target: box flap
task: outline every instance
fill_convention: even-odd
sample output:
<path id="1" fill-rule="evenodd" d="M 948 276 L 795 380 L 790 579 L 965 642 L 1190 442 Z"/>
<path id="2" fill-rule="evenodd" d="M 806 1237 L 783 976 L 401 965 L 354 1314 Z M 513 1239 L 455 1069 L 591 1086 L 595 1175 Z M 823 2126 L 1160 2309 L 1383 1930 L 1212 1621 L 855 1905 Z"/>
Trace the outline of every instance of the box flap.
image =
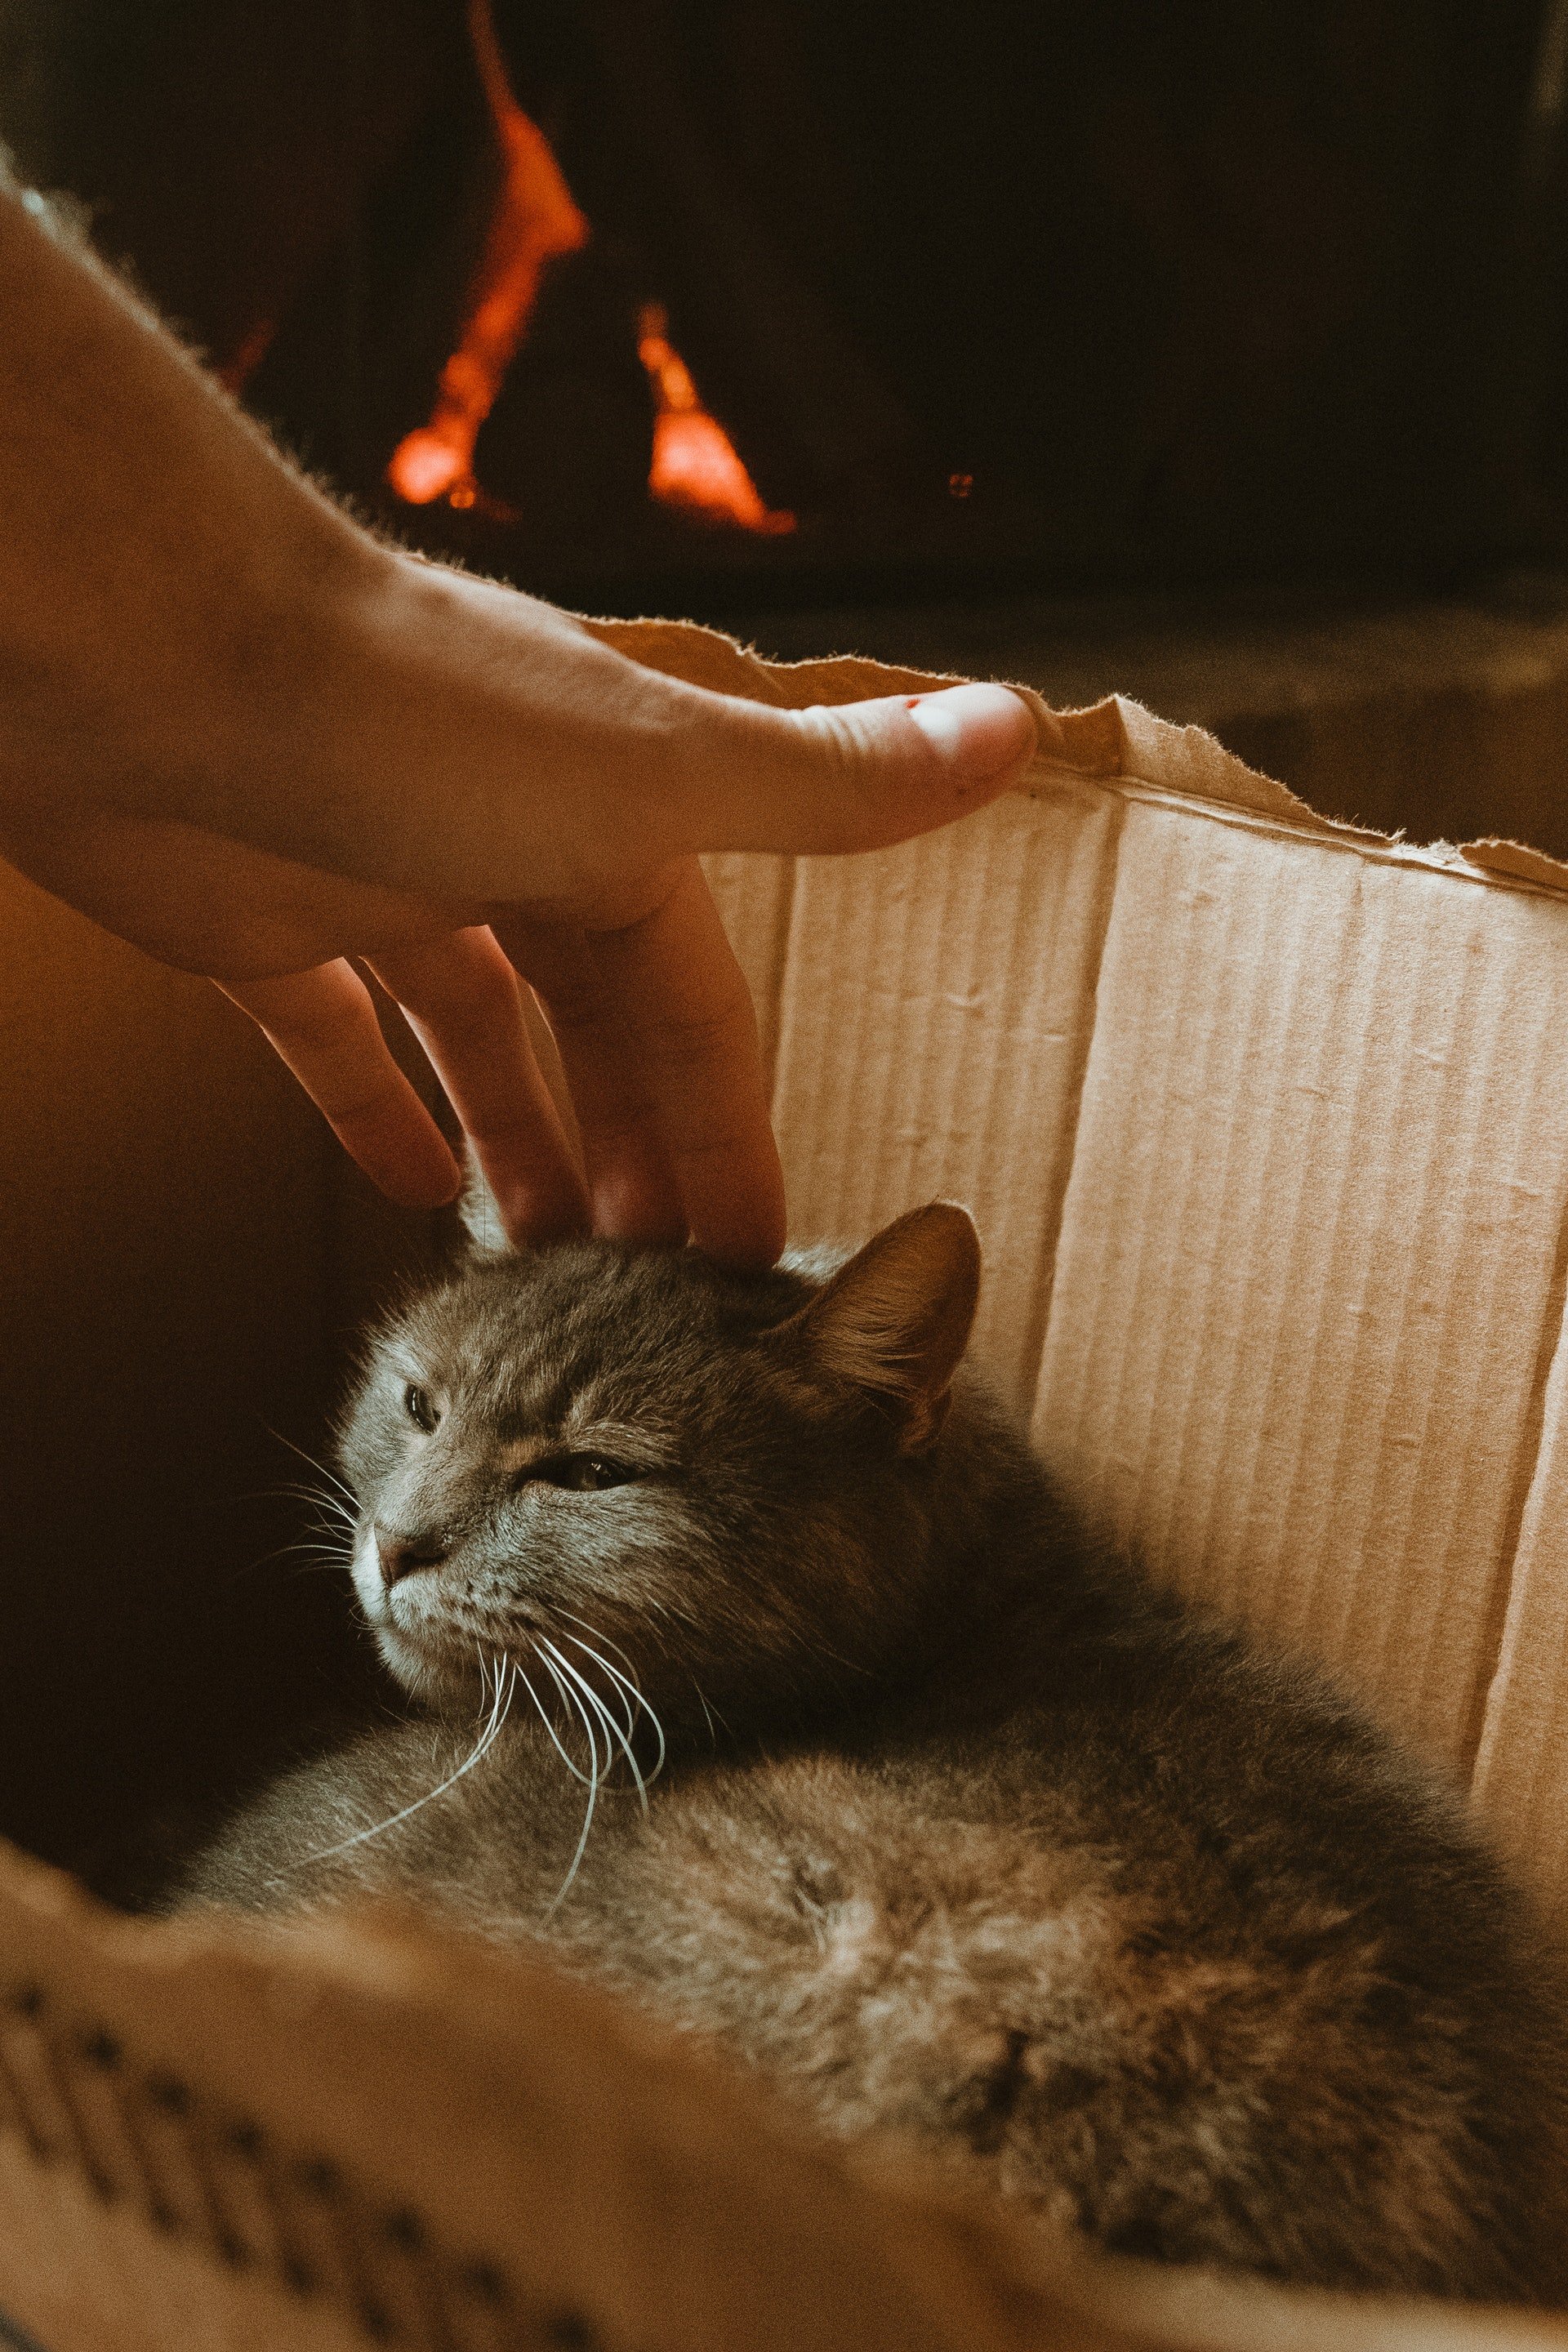
<path id="1" fill-rule="evenodd" d="M 717 2065 L 699 2048 L 509 1949 L 414 1916 L 382 1911 L 278 1927 L 223 1918 L 152 1924 L 107 1915 L 63 1879 L 0 1846 L 0 2305 L 49 2347 L 158 2352 L 186 2345 L 258 2352 L 284 2343 L 334 2352 L 387 2340 L 434 2347 L 611 2343 L 665 2352 L 1262 2352 L 1308 2343 L 1327 2352 L 1500 2352 L 1568 2344 L 1568 2326 L 1539 2315 L 1390 2302 L 1082 2256 L 1041 2226 L 956 2200 L 932 2173 L 890 2150 L 859 2159 L 805 2134 L 783 2102 Z"/>

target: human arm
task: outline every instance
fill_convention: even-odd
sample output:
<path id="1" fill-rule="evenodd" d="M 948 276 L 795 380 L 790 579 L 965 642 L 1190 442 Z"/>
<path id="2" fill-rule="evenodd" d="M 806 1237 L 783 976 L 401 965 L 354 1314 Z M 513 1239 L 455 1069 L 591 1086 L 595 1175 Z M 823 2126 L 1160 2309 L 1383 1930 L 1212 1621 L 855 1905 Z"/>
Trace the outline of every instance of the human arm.
<path id="1" fill-rule="evenodd" d="M 692 1238 L 739 1260 L 769 1257 L 783 1240 L 783 1203 L 751 1005 L 695 861 L 709 847 L 830 852 L 878 845 L 950 820 L 1010 782 L 1034 745 L 1030 714 L 1001 688 L 792 713 L 705 692 L 640 668 L 552 607 L 384 546 L 300 477 L 121 284 L 3 184 L 0 190 L 0 848 L 43 886 L 163 960 L 214 978 L 259 1022 L 356 1157 L 394 1197 L 418 1202 L 450 1197 L 457 1164 L 384 1045 L 353 957 L 367 961 L 407 1013 L 447 1089 L 517 1239 L 595 1226 L 635 1238 Z M 516 974 L 537 992 L 561 1047 L 582 1139 L 582 1165 L 569 1148 L 528 1042 Z"/>

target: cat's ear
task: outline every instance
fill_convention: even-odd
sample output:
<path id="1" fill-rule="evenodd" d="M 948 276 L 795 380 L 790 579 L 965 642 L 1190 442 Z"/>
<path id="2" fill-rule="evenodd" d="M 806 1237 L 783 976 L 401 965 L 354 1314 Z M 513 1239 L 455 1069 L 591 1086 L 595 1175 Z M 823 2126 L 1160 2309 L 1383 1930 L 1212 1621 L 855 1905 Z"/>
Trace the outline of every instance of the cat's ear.
<path id="1" fill-rule="evenodd" d="M 940 1201 L 907 1213 L 888 1226 L 836 1273 L 818 1294 L 774 1336 L 811 1372 L 866 1391 L 895 1423 L 901 1452 L 920 1453 L 934 1442 L 947 1413 L 952 1380 L 969 1339 L 978 1296 L 981 1259 L 977 1233 L 966 1210 Z"/>
<path id="2" fill-rule="evenodd" d="M 464 1151 L 465 1178 L 458 1203 L 459 1217 L 477 1258 L 493 1258 L 511 1255 L 511 1248 L 493 1193 L 473 1151 Z"/>

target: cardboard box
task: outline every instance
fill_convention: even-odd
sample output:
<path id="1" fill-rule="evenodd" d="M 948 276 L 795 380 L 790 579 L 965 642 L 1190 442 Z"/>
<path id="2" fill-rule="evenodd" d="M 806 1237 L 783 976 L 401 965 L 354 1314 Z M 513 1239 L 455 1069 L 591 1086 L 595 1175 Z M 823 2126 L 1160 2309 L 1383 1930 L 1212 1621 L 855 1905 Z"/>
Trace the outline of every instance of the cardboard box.
<path id="1" fill-rule="evenodd" d="M 1160 1576 L 1328 1659 L 1418 1747 L 1468 1781 L 1518 1870 L 1568 1911 L 1568 869 L 1499 843 L 1418 850 L 1322 820 L 1201 736 L 1114 701 L 1070 716 L 1023 791 L 948 834 L 854 862 L 716 858 L 715 885 L 758 998 L 798 1232 L 853 1235 L 940 1192 L 973 1205 L 989 1267 L 978 1341 L 1085 1514 L 1135 1543 Z M 803 2140 L 767 2101 L 547 1972 L 410 1918 L 268 1932 L 125 1922 L 14 1851 L 0 1868 L 0 2304 L 54 2352 L 200 2347 L 604 2346 L 616 2352 L 919 2352 L 943 2347 L 1568 2345 L 1568 2324 L 1316 2297 L 1079 2261 L 1016 2228 Z M 34 1068 L 13 1151 L 12 1352 L 74 1369 L 40 1381 L 49 1427 L 21 1467 L 37 1501 L 131 1398 L 119 1498 L 128 1525 L 194 1431 L 221 1452 L 274 1373 L 309 1403 L 329 1349 L 346 1194 L 306 1114 L 223 1010 L 19 888 L 14 951 L 8 1052 Z M 854 662 L 775 669 L 693 628 L 598 624 L 603 635 L 697 682 L 797 705 L 931 683 Z M 130 1616 L 94 1604 L 114 1550 L 70 1564 L 84 1659 Z"/>

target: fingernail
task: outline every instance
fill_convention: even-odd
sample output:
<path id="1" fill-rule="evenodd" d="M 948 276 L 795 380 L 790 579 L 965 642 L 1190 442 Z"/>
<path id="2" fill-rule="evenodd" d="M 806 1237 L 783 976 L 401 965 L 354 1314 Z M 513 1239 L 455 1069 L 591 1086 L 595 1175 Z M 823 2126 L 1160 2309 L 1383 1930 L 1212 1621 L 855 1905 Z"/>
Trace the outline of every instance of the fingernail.
<path id="1" fill-rule="evenodd" d="M 970 683 L 909 699 L 906 707 L 913 721 L 962 784 L 989 783 L 1021 770 L 1036 751 L 1037 731 L 1032 715 L 1021 698 L 1004 687 Z"/>

